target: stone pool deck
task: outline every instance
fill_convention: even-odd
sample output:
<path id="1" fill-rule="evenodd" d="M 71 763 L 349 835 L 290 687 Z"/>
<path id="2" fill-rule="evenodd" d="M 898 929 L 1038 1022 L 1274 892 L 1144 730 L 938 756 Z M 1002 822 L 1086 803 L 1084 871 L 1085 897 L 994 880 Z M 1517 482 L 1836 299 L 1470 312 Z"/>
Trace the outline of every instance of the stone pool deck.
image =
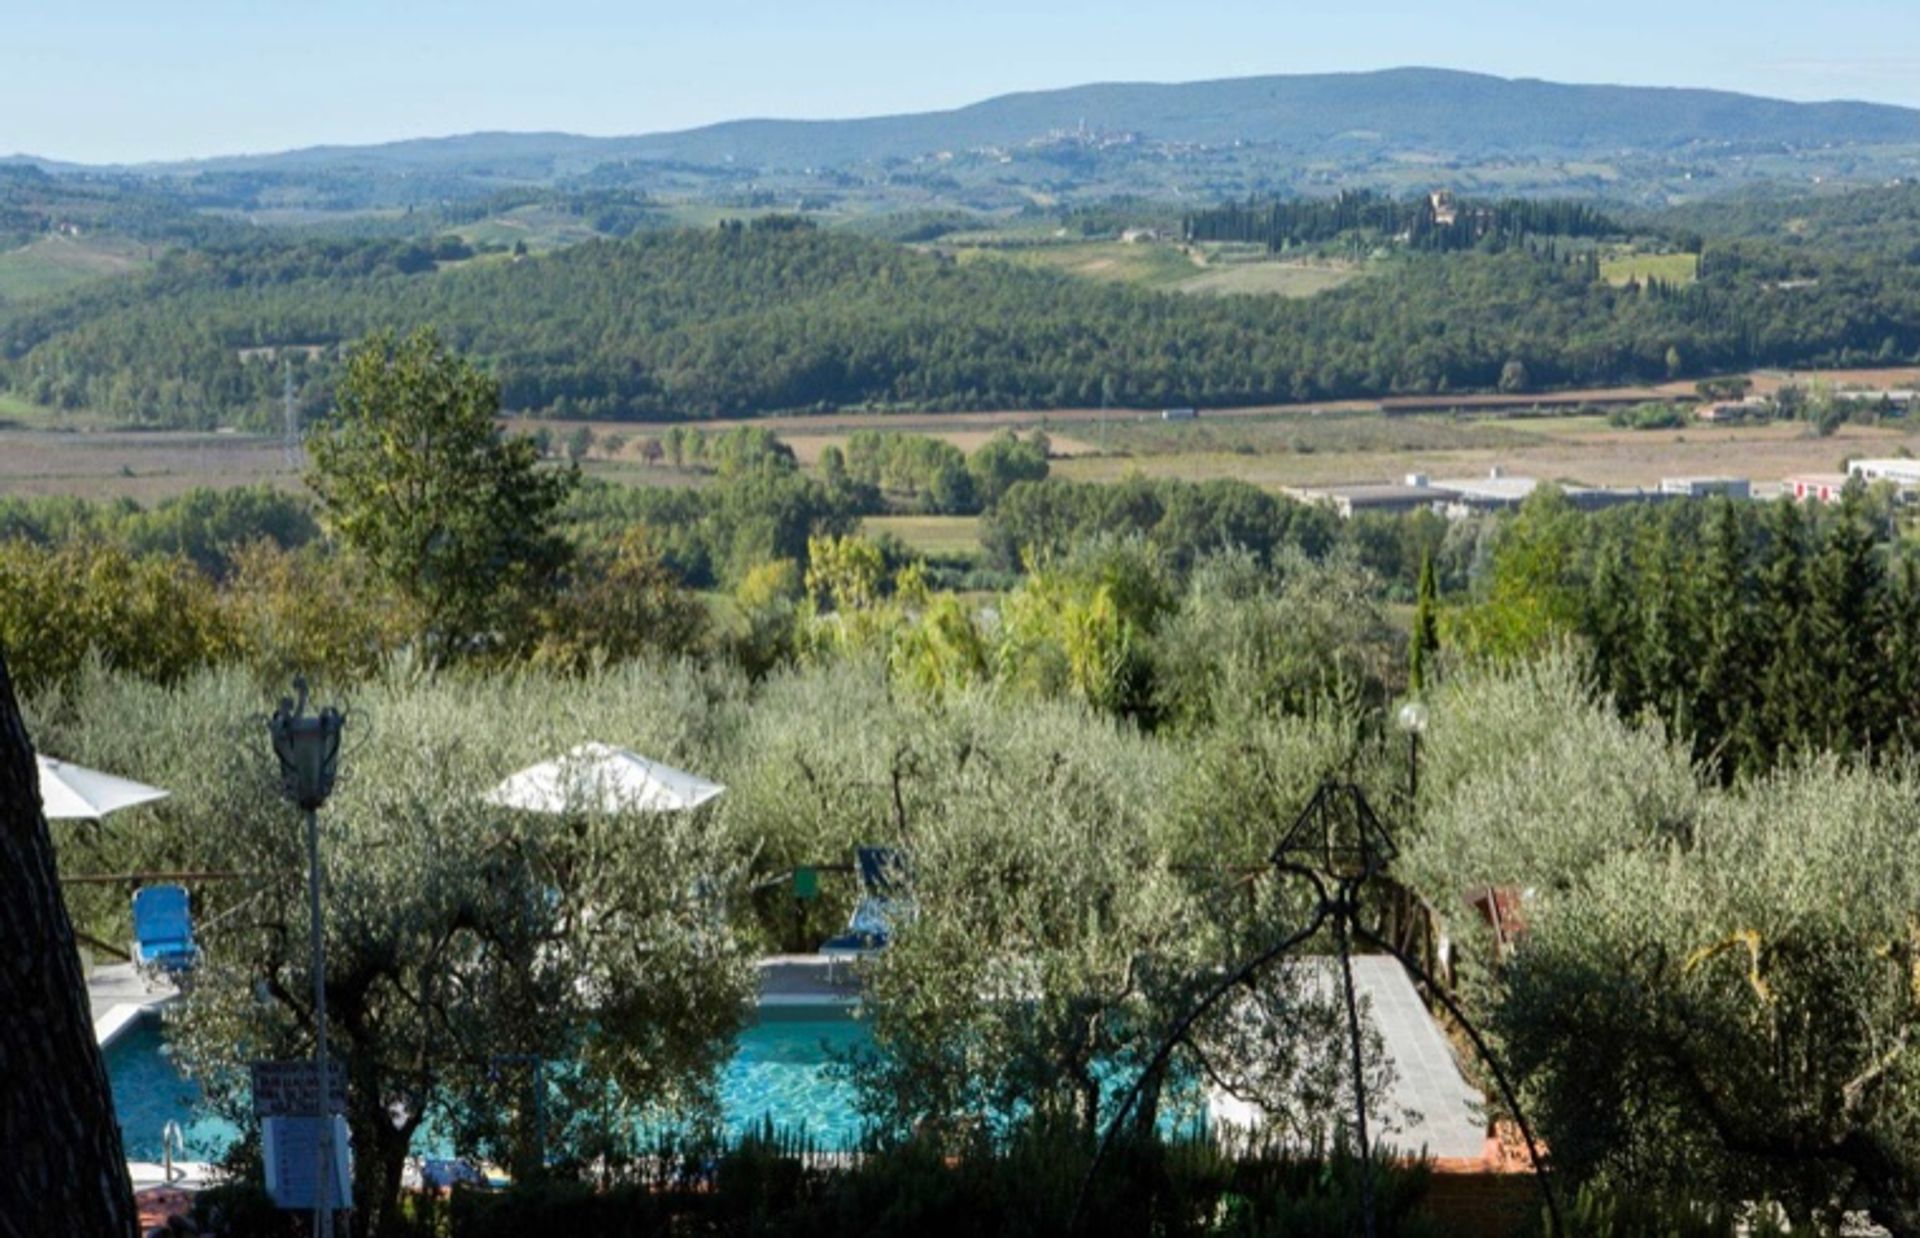
<path id="1" fill-rule="evenodd" d="M 765 956 L 756 961 L 759 980 L 759 1004 L 768 1007 L 790 1006 L 853 1005 L 859 998 L 858 966 L 848 961 L 815 954 Z"/>
<path id="2" fill-rule="evenodd" d="M 147 1011 L 159 1009 L 178 995 L 174 986 L 163 982 L 149 986 L 131 963 L 95 965 L 87 979 L 88 996 L 96 1042 L 105 1047 Z"/>

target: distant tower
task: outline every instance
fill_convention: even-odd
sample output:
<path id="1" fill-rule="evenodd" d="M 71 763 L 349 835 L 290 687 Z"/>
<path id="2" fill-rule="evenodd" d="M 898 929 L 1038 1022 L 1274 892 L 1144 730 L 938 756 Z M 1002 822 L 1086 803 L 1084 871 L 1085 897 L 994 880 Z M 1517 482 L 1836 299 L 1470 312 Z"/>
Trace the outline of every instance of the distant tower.
<path id="1" fill-rule="evenodd" d="M 300 467 L 301 442 L 298 411 L 296 405 L 290 357 L 283 357 L 283 405 L 285 462 L 289 471 L 297 471 Z"/>

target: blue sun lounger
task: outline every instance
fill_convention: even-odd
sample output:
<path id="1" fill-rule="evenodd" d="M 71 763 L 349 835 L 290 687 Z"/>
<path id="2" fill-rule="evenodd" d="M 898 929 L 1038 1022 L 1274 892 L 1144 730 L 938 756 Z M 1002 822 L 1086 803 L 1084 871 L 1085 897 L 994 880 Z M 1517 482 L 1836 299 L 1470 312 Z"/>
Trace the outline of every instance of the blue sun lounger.
<path id="1" fill-rule="evenodd" d="M 857 957 L 883 949 L 888 945 L 894 926 L 911 920 L 915 909 L 905 890 L 906 870 L 904 856 L 896 850 L 879 847 L 863 847 L 856 850 L 863 893 L 852 914 L 845 932 L 822 943 L 819 953 L 839 957 Z"/>
<path id="2" fill-rule="evenodd" d="M 193 968 L 199 957 L 199 949 L 194 939 L 187 891 L 179 885 L 162 885 L 142 888 L 133 897 L 132 908 L 134 935 L 133 952 L 135 965 L 145 976 L 177 979 Z"/>

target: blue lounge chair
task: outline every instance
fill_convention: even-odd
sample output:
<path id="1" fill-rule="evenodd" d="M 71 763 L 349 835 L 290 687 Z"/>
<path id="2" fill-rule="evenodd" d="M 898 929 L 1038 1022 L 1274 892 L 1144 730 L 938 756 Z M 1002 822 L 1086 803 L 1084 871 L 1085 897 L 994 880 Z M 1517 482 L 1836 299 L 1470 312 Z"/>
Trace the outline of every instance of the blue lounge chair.
<path id="1" fill-rule="evenodd" d="M 187 891 L 179 885 L 162 885 L 144 888 L 135 893 L 132 903 L 134 934 L 134 963 L 143 974 L 176 980 L 192 969 L 199 957 L 199 949 L 194 939 Z"/>
<path id="2" fill-rule="evenodd" d="M 894 926 L 910 921 L 914 913 L 912 901 L 905 891 L 906 871 L 904 856 L 896 850 L 878 847 L 863 847 L 856 850 L 863 893 L 850 918 L 846 932 L 823 943 L 819 953 L 842 957 L 856 957 L 883 949 L 888 945 Z"/>

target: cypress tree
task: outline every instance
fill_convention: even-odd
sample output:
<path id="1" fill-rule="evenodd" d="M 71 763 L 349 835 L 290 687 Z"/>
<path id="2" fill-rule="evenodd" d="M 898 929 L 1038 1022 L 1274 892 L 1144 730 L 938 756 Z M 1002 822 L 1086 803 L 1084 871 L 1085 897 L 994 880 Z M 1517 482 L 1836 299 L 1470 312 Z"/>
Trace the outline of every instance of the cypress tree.
<path id="1" fill-rule="evenodd" d="M 1807 730 L 1808 692 L 1819 689 L 1811 674 L 1806 627 L 1805 522 L 1799 503 L 1785 498 L 1775 504 L 1768 521 L 1768 541 L 1759 572 L 1758 597 L 1753 628 L 1755 665 L 1760 667 L 1760 703 L 1743 765 L 1757 769 L 1770 767 L 1782 751 L 1806 747 L 1810 737 Z"/>
<path id="2" fill-rule="evenodd" d="M 1730 777 L 1740 760 L 1753 749 L 1753 711 L 1756 682 L 1753 641 L 1754 618 L 1747 569 L 1747 546 L 1738 508 L 1727 498 L 1715 499 L 1703 561 L 1694 576 L 1691 622 L 1700 639 L 1695 711 L 1696 757 L 1716 757 L 1723 777 Z"/>
<path id="3" fill-rule="evenodd" d="M 1684 571 L 1666 512 L 1653 519 L 1643 523 L 1636 556 L 1640 587 L 1637 591 L 1640 604 L 1636 654 L 1638 680 L 1643 689 L 1642 700 L 1626 703 L 1633 707 L 1650 705 L 1679 732 L 1693 726 L 1693 703 L 1688 685 L 1693 681 L 1688 669 L 1694 665 L 1687 599 L 1683 591 Z"/>
<path id="4" fill-rule="evenodd" d="M 1911 749 L 1915 730 L 1912 721 L 1916 707 L 1920 705 L 1920 563 L 1910 554 L 1901 556 L 1897 568 L 1887 576 L 1883 594 L 1881 628 L 1883 634 L 1885 689 L 1879 704 L 1880 731 L 1886 742 Z"/>
<path id="5" fill-rule="evenodd" d="M 1587 591 L 1582 625 L 1593 645 L 1597 678 L 1617 703 L 1638 702 L 1641 698 L 1633 640 L 1638 628 L 1636 596 L 1618 539 L 1608 538 L 1597 553 L 1591 584 Z"/>
<path id="6" fill-rule="evenodd" d="M 1806 630 L 1815 692 L 1810 698 L 1813 741 L 1838 752 L 1851 752 L 1876 742 L 1874 701 L 1882 692 L 1875 626 L 1880 591 L 1879 570 L 1872 534 L 1865 518 L 1863 487 L 1849 483 L 1820 551 L 1808 569 Z"/>
<path id="7" fill-rule="evenodd" d="M 1418 697 L 1424 691 L 1429 660 L 1439 647 L 1437 623 L 1437 587 L 1432 554 L 1430 550 L 1423 555 L 1419 578 L 1409 653 L 1409 683 L 1412 694 Z"/>

